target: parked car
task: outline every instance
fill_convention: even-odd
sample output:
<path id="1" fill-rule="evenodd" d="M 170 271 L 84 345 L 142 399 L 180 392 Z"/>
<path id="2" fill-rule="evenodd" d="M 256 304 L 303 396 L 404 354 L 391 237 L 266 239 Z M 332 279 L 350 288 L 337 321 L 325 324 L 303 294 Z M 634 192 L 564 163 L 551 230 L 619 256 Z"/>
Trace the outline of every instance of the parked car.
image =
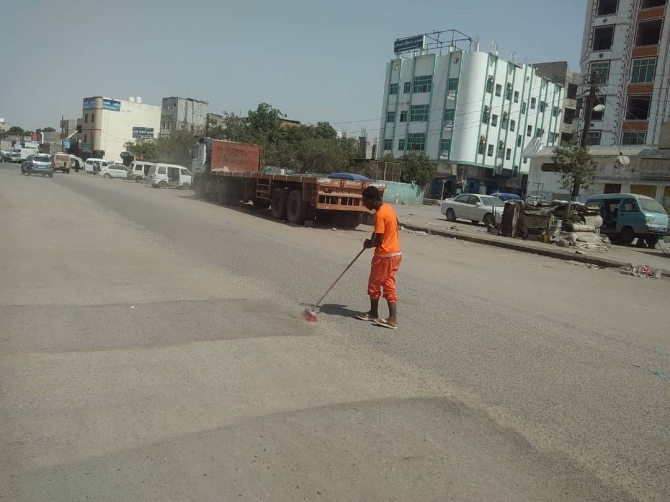
<path id="1" fill-rule="evenodd" d="M 9 162 L 14 163 L 22 163 L 23 161 L 20 151 L 13 151 L 9 156 Z"/>
<path id="2" fill-rule="evenodd" d="M 658 242 L 668 231 L 668 216 L 662 205 L 654 199 L 643 195 L 623 193 L 590 196 L 587 200 L 586 205 L 599 207 L 601 216 L 604 224 L 600 227 L 600 233 L 607 236 L 611 239 L 620 241 L 623 245 L 630 245 L 636 238 L 645 240 L 648 246 L 655 247 Z"/>
<path id="3" fill-rule="evenodd" d="M 508 201 L 509 200 L 520 200 L 520 196 L 516 194 L 511 193 L 495 192 L 491 194 L 491 195 L 500 199 L 504 202 Z"/>
<path id="4" fill-rule="evenodd" d="M 53 155 L 53 167 L 54 171 L 59 170 L 65 173 L 69 174 L 71 169 L 71 162 L 70 155 L 66 153 L 60 152 Z"/>
<path id="5" fill-rule="evenodd" d="M 149 172 L 154 163 L 138 160 L 134 160 L 131 164 L 128 170 L 128 179 L 134 179 L 138 183 L 143 180 L 148 179 Z"/>
<path id="6" fill-rule="evenodd" d="M 457 219 L 465 219 L 470 220 L 474 223 L 484 222 L 487 225 L 495 225 L 501 222 L 504 206 L 504 202 L 496 197 L 486 195 L 472 194 L 463 194 L 453 198 L 444 200 L 441 204 L 441 213 L 446 216 L 446 219 L 453 222 Z"/>
<path id="7" fill-rule="evenodd" d="M 90 158 L 85 161 L 85 172 L 89 174 L 98 174 L 95 169 L 96 163 L 100 169 L 107 167 L 112 163 L 103 159 L 97 158 Z"/>
<path id="8" fill-rule="evenodd" d="M 25 175 L 39 174 L 53 178 L 53 168 L 51 156 L 46 154 L 39 154 L 37 155 L 31 155 L 26 158 L 21 165 L 21 173 Z"/>
<path id="9" fill-rule="evenodd" d="M 75 172 L 79 172 L 79 170 L 84 169 L 84 164 L 85 166 L 84 160 L 74 155 L 70 155 L 71 168 L 75 170 Z"/>
<path id="10" fill-rule="evenodd" d="M 121 178 L 125 179 L 127 176 L 127 168 L 122 164 L 111 164 L 101 168 L 99 175 L 106 179 L 117 178 Z"/>
<path id="11" fill-rule="evenodd" d="M 160 163 L 154 165 L 150 168 L 148 177 L 152 187 L 157 188 L 166 188 L 170 187 L 181 188 L 186 190 L 189 189 L 192 183 L 192 176 L 189 170 L 179 165 L 165 164 Z"/>

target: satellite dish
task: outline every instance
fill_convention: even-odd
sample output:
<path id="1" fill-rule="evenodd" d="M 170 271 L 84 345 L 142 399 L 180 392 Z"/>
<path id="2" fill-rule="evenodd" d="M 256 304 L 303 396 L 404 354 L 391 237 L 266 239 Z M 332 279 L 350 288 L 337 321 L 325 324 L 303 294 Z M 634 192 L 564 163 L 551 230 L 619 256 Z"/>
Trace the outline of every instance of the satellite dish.
<path id="1" fill-rule="evenodd" d="M 626 166 L 630 164 L 630 159 L 629 157 L 624 155 L 621 155 L 617 157 L 617 161 L 620 165 L 625 166 Z"/>

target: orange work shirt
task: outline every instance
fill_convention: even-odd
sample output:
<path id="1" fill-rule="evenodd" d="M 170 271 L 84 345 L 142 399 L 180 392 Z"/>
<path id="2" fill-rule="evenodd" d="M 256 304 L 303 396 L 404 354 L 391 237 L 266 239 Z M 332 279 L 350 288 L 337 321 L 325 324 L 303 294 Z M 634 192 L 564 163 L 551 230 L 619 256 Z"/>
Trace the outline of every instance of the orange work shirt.
<path id="1" fill-rule="evenodd" d="M 389 204 L 384 203 L 375 213 L 374 224 L 374 234 L 383 234 L 382 242 L 375 250 L 375 256 L 384 257 L 396 256 L 401 254 L 398 231 L 398 221 L 395 212 Z"/>

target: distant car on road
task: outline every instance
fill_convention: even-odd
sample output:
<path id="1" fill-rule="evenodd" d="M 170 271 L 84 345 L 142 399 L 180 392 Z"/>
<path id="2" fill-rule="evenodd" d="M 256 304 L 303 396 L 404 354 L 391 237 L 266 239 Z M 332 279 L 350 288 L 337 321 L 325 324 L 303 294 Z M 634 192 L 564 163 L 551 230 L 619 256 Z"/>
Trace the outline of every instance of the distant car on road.
<path id="1" fill-rule="evenodd" d="M 100 174 L 103 178 L 107 179 L 116 178 L 121 178 L 126 179 L 128 171 L 126 167 L 122 164 L 111 164 L 100 168 Z"/>
<path id="2" fill-rule="evenodd" d="M 26 158 L 21 165 L 21 173 L 30 176 L 33 174 L 39 174 L 53 178 L 53 168 L 51 156 L 46 154 L 40 154 L 36 155 L 31 155 Z"/>
<path id="3" fill-rule="evenodd" d="M 21 154 L 22 153 L 14 151 L 16 152 L 12 152 L 9 156 L 9 162 L 14 163 L 22 163 L 23 160 L 21 156 Z"/>
<path id="4" fill-rule="evenodd" d="M 484 222 L 487 225 L 494 225 L 501 222 L 504 206 L 504 202 L 497 197 L 475 194 L 463 194 L 453 198 L 444 200 L 441 204 L 441 213 L 446 216 L 447 220 L 452 222 L 458 219 L 465 219 L 470 220 L 474 223 Z"/>

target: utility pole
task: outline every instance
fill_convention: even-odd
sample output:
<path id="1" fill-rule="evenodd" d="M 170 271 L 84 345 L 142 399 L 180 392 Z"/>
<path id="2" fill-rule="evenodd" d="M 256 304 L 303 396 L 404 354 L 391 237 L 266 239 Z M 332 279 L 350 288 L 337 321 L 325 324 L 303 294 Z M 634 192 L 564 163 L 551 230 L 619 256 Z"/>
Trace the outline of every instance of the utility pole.
<path id="1" fill-rule="evenodd" d="M 595 105 L 596 95 L 600 79 L 600 73 L 597 71 L 590 76 L 590 90 L 588 95 L 585 100 L 584 107 L 584 125 L 580 142 L 580 146 L 583 148 L 587 148 L 588 144 L 588 137 L 590 129 L 593 109 Z M 577 200 L 581 187 L 580 182 L 574 182 L 572 190 L 571 199 L 575 201 Z"/>

